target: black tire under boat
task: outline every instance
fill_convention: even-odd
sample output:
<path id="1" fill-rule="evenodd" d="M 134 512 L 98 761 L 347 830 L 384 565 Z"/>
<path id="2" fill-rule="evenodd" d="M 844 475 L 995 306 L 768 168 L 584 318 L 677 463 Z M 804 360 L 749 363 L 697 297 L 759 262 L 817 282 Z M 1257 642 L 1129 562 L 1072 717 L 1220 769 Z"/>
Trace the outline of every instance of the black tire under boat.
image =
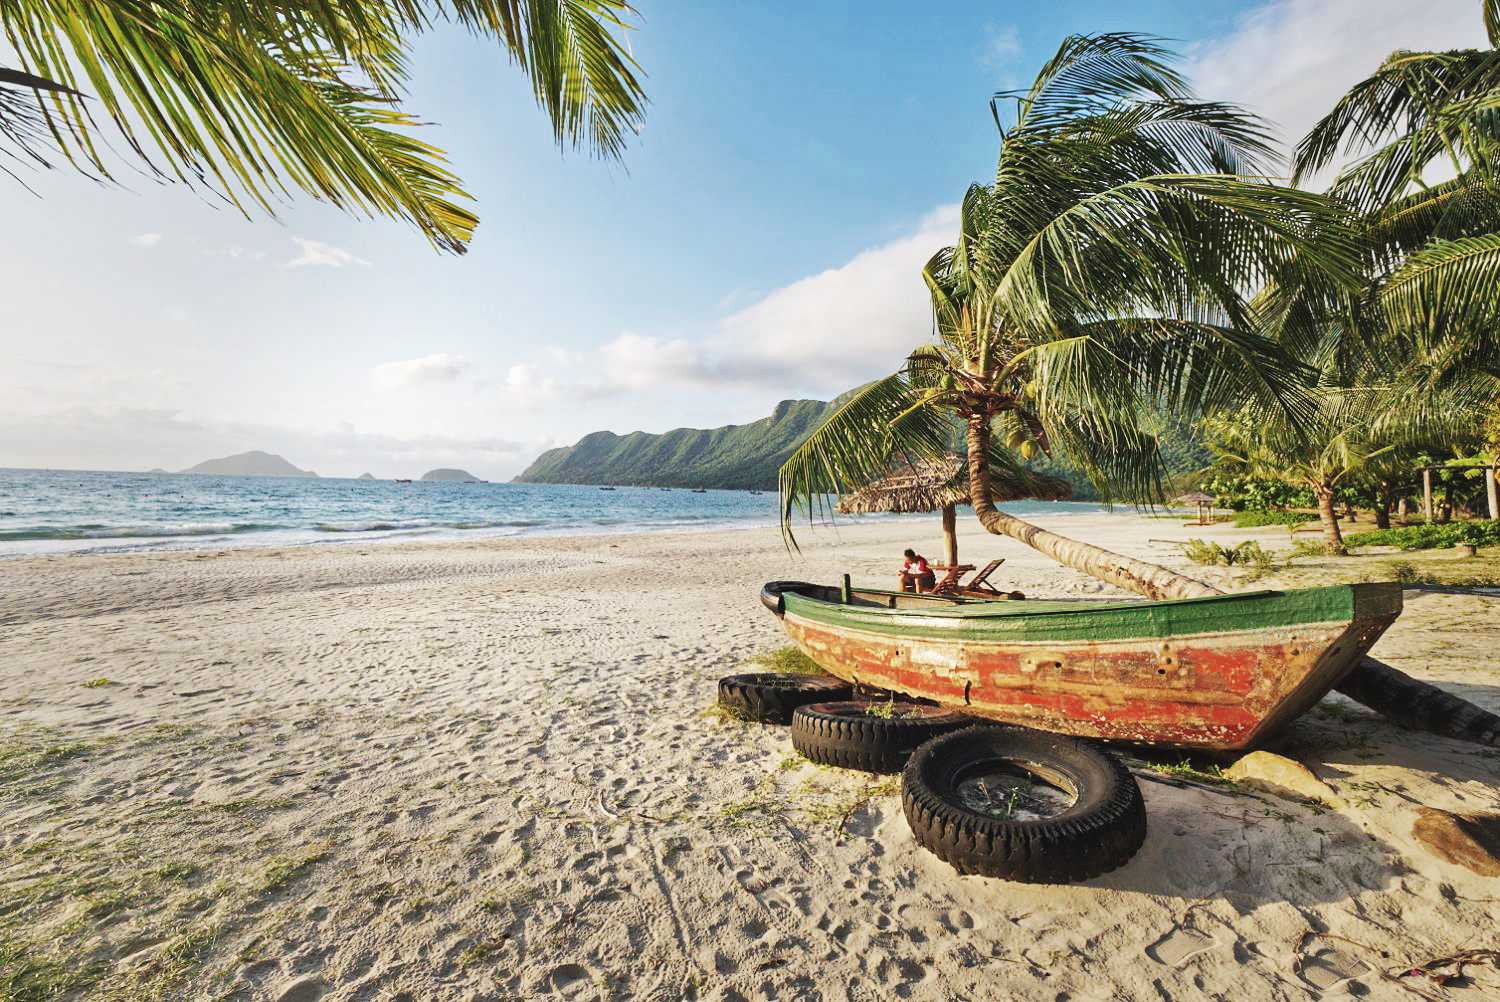
<path id="1" fill-rule="evenodd" d="M 811 703 L 849 699 L 852 695 L 852 685 L 832 676 L 791 673 L 750 673 L 725 677 L 719 682 L 718 699 L 720 704 L 746 718 L 765 723 L 788 724 L 797 708 Z"/>
<path id="2" fill-rule="evenodd" d="M 962 873 L 1039 883 L 1068 883 L 1089 879 L 1125 864 L 1145 841 L 1147 819 L 1138 783 L 1119 760 L 1100 747 L 1061 735 L 1012 726 L 988 726 L 961 730 L 933 739 L 914 752 L 903 773 L 903 808 L 916 841 Z"/>
<path id="3" fill-rule="evenodd" d="M 794 748 L 806 758 L 817 763 L 875 773 L 889 773 L 899 771 L 916 748 L 934 737 L 972 724 L 974 719 L 955 710 L 923 704 L 903 702 L 846 701 L 814 703 L 797 708 L 792 717 L 790 734 Z"/>

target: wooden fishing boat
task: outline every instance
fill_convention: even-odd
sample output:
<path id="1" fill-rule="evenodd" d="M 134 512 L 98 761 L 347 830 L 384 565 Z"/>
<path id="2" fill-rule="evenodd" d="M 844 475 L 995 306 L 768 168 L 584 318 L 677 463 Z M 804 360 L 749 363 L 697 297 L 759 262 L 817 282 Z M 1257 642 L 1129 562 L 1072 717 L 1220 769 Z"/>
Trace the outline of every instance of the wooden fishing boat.
<path id="1" fill-rule="evenodd" d="M 1244 749 L 1258 744 L 1311 707 L 1347 674 L 1402 610 L 1401 587 L 1396 583 L 1360 584 L 1294 591 L 1262 591 L 1169 601 L 994 601 L 849 588 L 787 581 L 766 584 L 761 599 L 780 619 L 789 638 L 824 670 L 848 681 L 928 699 L 975 715 L 1044 730 L 1101 739 L 1198 749 Z"/>

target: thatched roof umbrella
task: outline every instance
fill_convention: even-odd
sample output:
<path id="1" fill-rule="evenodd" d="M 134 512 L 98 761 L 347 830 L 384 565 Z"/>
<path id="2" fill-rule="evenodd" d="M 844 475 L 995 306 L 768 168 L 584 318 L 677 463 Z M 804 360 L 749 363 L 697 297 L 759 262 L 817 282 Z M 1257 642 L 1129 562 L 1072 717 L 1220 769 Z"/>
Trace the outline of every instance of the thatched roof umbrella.
<path id="1" fill-rule="evenodd" d="M 1206 524 L 1204 511 L 1206 507 L 1211 520 L 1217 498 L 1200 491 L 1185 494 L 1173 499 L 1171 503 L 1175 505 L 1195 505 L 1198 510 L 1198 520 L 1200 524 Z"/>
<path id="2" fill-rule="evenodd" d="M 956 505 L 970 503 L 966 464 L 961 457 L 951 455 L 940 459 L 921 460 L 868 485 L 839 501 L 834 510 L 842 514 L 883 512 L 906 513 L 942 511 L 945 551 L 944 564 L 957 565 L 956 522 Z M 991 470 L 991 498 L 998 503 L 1029 498 L 1049 501 L 1071 499 L 1071 486 L 1060 478 L 1042 474 L 1029 474 L 1026 480 L 1002 470 Z"/>

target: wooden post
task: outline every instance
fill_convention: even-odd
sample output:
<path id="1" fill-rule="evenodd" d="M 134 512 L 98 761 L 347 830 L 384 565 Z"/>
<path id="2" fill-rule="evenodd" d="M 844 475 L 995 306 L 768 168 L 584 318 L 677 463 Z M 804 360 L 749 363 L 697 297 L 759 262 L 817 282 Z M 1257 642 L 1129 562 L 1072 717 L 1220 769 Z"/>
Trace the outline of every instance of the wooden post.
<path id="1" fill-rule="evenodd" d="M 944 563 L 948 566 L 954 566 L 958 564 L 956 534 L 956 507 L 950 504 L 943 507 L 942 512 L 942 525 L 944 536 Z"/>
<path id="2" fill-rule="evenodd" d="M 1432 472 L 1430 468 L 1423 468 L 1423 510 L 1426 521 L 1430 524 L 1434 521 L 1433 494 L 1432 485 Z"/>
<path id="3" fill-rule="evenodd" d="M 1484 472 L 1489 519 L 1500 519 L 1500 492 L 1497 488 L 1496 466 L 1488 466 Z"/>

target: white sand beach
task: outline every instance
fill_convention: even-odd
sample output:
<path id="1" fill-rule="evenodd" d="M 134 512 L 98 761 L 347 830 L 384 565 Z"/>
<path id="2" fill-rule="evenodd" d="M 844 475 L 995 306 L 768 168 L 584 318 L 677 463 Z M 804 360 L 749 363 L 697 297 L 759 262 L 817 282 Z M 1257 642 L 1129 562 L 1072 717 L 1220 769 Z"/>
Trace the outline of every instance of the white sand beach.
<path id="1" fill-rule="evenodd" d="M 1343 802 L 1334 808 L 1137 768 L 1150 820 L 1145 848 L 1124 868 L 1077 886 L 1039 886 L 958 875 L 915 843 L 902 816 L 898 780 L 812 766 L 795 755 L 785 729 L 738 723 L 713 712 L 717 680 L 785 639 L 756 598 L 764 580 L 791 578 L 890 586 L 904 546 L 940 550 L 937 521 L 860 524 L 800 533 L 801 555 L 788 553 L 775 530 L 5 560 L 0 566 L 0 965 L 15 998 L 353 1000 L 635 999 L 1068 1000 L 1500 999 L 1500 972 L 1483 953 L 1500 949 L 1500 880 L 1439 859 L 1411 837 L 1418 808 L 1500 813 L 1500 751 L 1402 730 L 1339 696 L 1329 697 L 1272 746 L 1307 765 Z M 1406 611 L 1374 651 L 1384 661 L 1500 713 L 1500 598 L 1409 590 Z M 1188 568 L 1173 540 L 1257 538 L 1285 546 L 1285 530 L 1186 529 L 1179 520 L 1094 516 L 1040 520 L 1049 528 L 1147 559 Z M 961 521 L 961 556 L 1006 559 L 995 580 L 1040 597 L 1111 589 Z M 1448 985 L 1401 971 L 1469 951 L 1479 960 Z"/>

